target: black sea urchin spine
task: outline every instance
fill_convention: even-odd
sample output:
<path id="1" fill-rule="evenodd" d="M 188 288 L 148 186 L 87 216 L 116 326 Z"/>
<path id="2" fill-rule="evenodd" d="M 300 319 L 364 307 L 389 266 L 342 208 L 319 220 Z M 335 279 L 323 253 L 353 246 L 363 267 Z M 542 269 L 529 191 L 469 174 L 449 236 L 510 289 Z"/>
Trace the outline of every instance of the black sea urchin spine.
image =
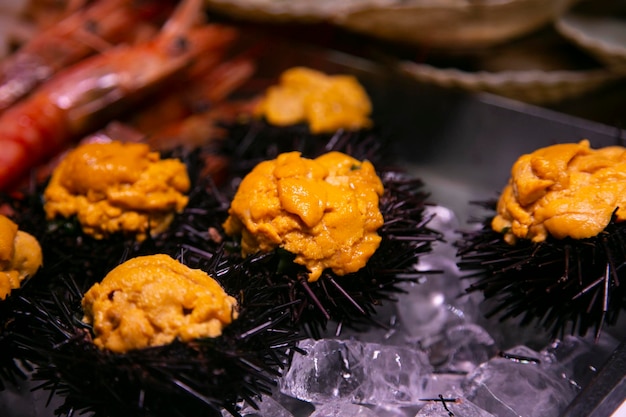
<path id="1" fill-rule="evenodd" d="M 197 259 L 191 267 L 201 267 L 223 284 L 228 293 L 236 292 L 240 308 L 239 317 L 216 338 L 199 339 L 188 343 L 175 342 L 165 346 L 148 348 L 119 354 L 97 348 L 92 342 L 91 329 L 81 321 L 82 315 L 80 303 L 83 293 L 70 276 L 64 276 L 54 288 L 49 288 L 49 297 L 34 297 L 23 301 L 31 308 L 29 331 L 20 333 L 16 340 L 21 348 L 30 353 L 29 358 L 35 364 L 34 380 L 40 382 L 41 386 L 66 399 L 56 413 L 62 416 L 87 411 L 97 416 L 131 415 L 136 416 L 170 416 L 197 415 L 220 416 L 222 408 L 237 416 L 238 405 L 242 400 L 254 405 L 262 394 L 270 394 L 282 369 L 286 366 L 300 337 L 289 324 L 290 305 L 276 305 L 274 298 L 263 291 L 263 286 L 247 276 L 242 275 L 245 271 L 237 266 L 231 266 L 218 253 L 201 261 Z"/>
<path id="2" fill-rule="evenodd" d="M 384 142 L 380 138 L 380 133 L 375 130 L 363 130 L 353 131 L 340 129 L 333 133 L 311 134 L 307 125 L 303 124 L 285 127 L 273 126 L 262 120 L 255 120 L 248 124 L 229 126 L 229 140 L 224 142 L 223 152 L 230 160 L 229 170 L 232 176 L 243 176 L 259 163 L 266 160 L 274 159 L 280 154 L 286 152 L 297 151 L 307 158 L 314 158 L 331 151 L 339 151 L 347 154 L 359 160 L 368 160 L 377 165 L 387 159 L 387 149 Z"/>
<path id="3" fill-rule="evenodd" d="M 423 215 L 428 194 L 423 192 L 423 182 L 400 171 L 390 170 L 380 173 L 385 190 L 379 204 L 385 222 L 379 231 L 382 239 L 379 247 L 365 267 L 355 273 L 339 276 L 327 269 L 316 282 L 308 282 L 308 270 L 292 262 L 294 256 L 280 249 L 269 253 L 255 255 L 241 261 L 241 267 L 246 269 L 248 275 L 257 277 L 273 290 L 273 295 L 280 304 L 292 304 L 292 319 L 312 337 L 320 337 L 330 321 L 336 322 L 339 329 L 345 326 L 363 330 L 376 324 L 376 312 L 383 302 L 393 300 L 394 295 L 402 291 L 400 284 L 406 282 L 414 282 L 426 272 L 417 270 L 420 256 L 431 251 L 433 242 L 441 239 L 441 234 L 427 227 L 430 219 Z M 237 244 L 233 243 L 232 253 L 238 253 Z"/>
<path id="4" fill-rule="evenodd" d="M 21 226 L 38 238 L 44 250 L 44 267 L 16 295 L 11 306 L 11 323 L 20 323 L 19 329 L 12 325 L 9 332 L 3 332 L 0 342 L 12 346 L 10 362 L 0 365 L 7 379 L 17 376 L 16 359 L 33 365 L 35 369 L 32 377 L 41 387 L 66 398 L 56 414 L 69 415 L 88 410 L 98 416 L 137 415 L 187 415 L 200 413 L 218 416 L 224 408 L 236 416 L 238 403 L 246 401 L 252 404 L 263 394 L 269 394 L 278 376 L 292 354 L 299 337 L 291 325 L 289 305 L 280 305 L 263 291 L 263 285 L 242 274 L 242 269 L 229 263 L 219 254 L 222 240 L 219 230 L 228 204 L 211 179 L 200 174 L 204 164 L 198 151 L 178 155 L 187 164 L 192 182 L 189 203 L 164 233 L 137 242 L 131 237 L 116 235 L 103 240 L 96 240 L 84 234 L 75 219 L 47 220 L 44 213 L 42 195 L 44 184 L 30 195 L 6 197 L 6 202 Z M 204 269 L 224 284 L 226 291 L 238 298 L 241 309 L 239 318 L 218 339 L 204 339 L 185 344 L 176 342 L 168 346 L 146 349 L 121 355 L 100 350 L 92 342 L 91 328 L 82 322 L 81 297 L 88 288 L 121 262 L 131 257 L 163 252 L 182 260 L 191 267 Z"/>
<path id="5" fill-rule="evenodd" d="M 583 335 L 593 329 L 598 337 L 605 325 L 615 324 L 621 311 L 626 308 L 626 225 L 612 221 L 597 237 L 577 240 L 568 238 L 560 240 L 549 238 L 545 242 L 535 243 L 519 239 L 515 245 L 509 245 L 502 239 L 502 235 L 492 230 L 487 221 L 480 231 L 465 233 L 459 243 L 459 268 L 469 273 L 464 277 L 472 281 L 467 292 L 482 291 L 487 299 L 494 301 L 495 307 L 487 314 L 505 319 L 520 316 L 524 325 L 536 322 L 554 336 L 561 336 L 568 332 Z"/>
<path id="6" fill-rule="evenodd" d="M 19 348 L 15 343 L 15 335 L 22 323 L 20 319 L 21 315 L 16 314 L 16 310 L 20 308 L 19 301 L 21 290 L 17 289 L 12 291 L 12 295 L 0 301 L 0 391 L 4 390 L 7 386 L 17 386 L 20 382 L 26 378 L 25 372 L 29 367 L 28 362 L 24 360 L 23 354 Z"/>
<path id="7" fill-rule="evenodd" d="M 394 293 L 398 293 L 402 282 L 415 281 L 426 272 L 418 272 L 416 266 L 422 254 L 430 252 L 432 243 L 441 239 L 441 235 L 427 227 L 430 219 L 423 216 L 428 195 L 423 189 L 423 182 L 397 169 L 379 169 L 385 192 L 378 203 L 385 222 L 379 231 L 382 238 L 380 246 L 364 268 L 355 273 L 339 277 L 327 269 L 316 282 L 308 282 L 306 269 L 293 263 L 293 256 L 279 249 L 271 253 L 253 256 L 242 263 L 250 275 L 263 277 L 267 286 L 275 289 L 274 294 L 281 303 L 292 304 L 292 319 L 312 337 L 320 337 L 330 321 L 337 322 L 337 330 L 345 326 L 363 330 L 376 324 L 375 312 L 382 303 L 393 299 Z M 229 141 L 225 142 L 224 152 L 231 159 L 230 180 L 223 192 L 232 196 L 240 180 L 257 164 L 286 152 L 297 151 L 307 158 L 314 158 L 331 151 L 343 152 L 359 160 L 368 160 L 376 166 L 386 165 L 388 161 L 388 149 L 381 133 L 375 129 L 352 131 L 342 129 L 330 134 L 311 134 L 305 124 L 287 127 L 272 126 L 260 119 L 247 124 L 231 126 Z M 233 254 L 239 253 L 238 243 L 229 240 Z"/>

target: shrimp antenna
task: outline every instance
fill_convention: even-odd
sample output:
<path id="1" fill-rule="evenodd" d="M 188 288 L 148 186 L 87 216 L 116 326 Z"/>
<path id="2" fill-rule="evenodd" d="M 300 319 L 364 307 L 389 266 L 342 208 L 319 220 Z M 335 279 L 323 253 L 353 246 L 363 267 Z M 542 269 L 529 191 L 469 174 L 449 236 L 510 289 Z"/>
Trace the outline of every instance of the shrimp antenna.
<path id="1" fill-rule="evenodd" d="M 164 39 L 172 39 L 178 37 L 183 37 L 190 28 L 201 22 L 200 18 L 203 16 L 202 10 L 203 0 L 183 0 L 174 11 L 169 19 L 165 23 L 161 32 Z"/>

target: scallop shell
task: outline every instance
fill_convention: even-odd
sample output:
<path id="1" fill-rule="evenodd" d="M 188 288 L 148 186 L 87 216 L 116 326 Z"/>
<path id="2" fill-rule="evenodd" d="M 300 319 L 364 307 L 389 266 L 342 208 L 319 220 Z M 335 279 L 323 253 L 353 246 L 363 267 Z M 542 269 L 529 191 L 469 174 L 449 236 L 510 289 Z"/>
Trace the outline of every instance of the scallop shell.
<path id="1" fill-rule="evenodd" d="M 504 42 L 532 31 L 552 21 L 579 0 L 369 0 L 299 0 L 206 0 L 207 8 L 226 14 L 255 21 L 276 22 L 325 22 L 360 33 L 398 42 L 444 49 L 457 48 L 481 48 Z"/>
<path id="2" fill-rule="evenodd" d="M 603 68 L 584 70 L 556 70 L 552 71 L 534 70 L 490 72 L 486 71 L 469 72 L 453 68 L 438 68 L 433 65 L 410 62 L 401 62 L 400 67 L 401 71 L 420 82 L 437 85 L 446 88 L 453 88 L 473 92 L 487 92 L 525 102 L 540 105 L 548 104 L 579 96 L 621 78 L 619 74 Z"/>
<path id="3" fill-rule="evenodd" d="M 610 16 L 605 16 L 587 15 L 572 13 L 567 13 L 556 21 L 555 27 L 561 35 L 592 55 L 609 67 L 620 72 L 626 72 L 626 19 Z"/>

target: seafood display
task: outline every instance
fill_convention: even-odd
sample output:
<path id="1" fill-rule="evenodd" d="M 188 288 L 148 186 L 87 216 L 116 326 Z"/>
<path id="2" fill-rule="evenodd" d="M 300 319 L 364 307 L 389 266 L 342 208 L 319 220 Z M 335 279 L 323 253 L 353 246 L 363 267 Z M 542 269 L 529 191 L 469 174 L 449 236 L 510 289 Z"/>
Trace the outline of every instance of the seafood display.
<path id="1" fill-rule="evenodd" d="M 507 146 L 501 135 L 494 151 L 473 141 L 486 138 L 482 116 L 463 116 L 467 100 L 452 108 L 383 65 L 310 54 L 301 45 L 258 34 L 254 28 L 211 15 L 204 0 L 80 0 L 61 7 L 59 17 L 39 21 L 39 29 L 0 63 L 0 234 L 0 415 L 18 410 L 21 416 L 89 416 L 329 417 L 343 415 L 411 417 L 466 416 L 563 417 L 610 368 L 602 366 L 623 348 L 623 242 L 618 184 L 613 195 L 603 184 L 623 177 L 623 147 L 592 148 L 598 137 L 541 148 L 518 159 L 498 204 L 480 196 L 502 177 L 498 156 Z M 465 223 L 446 193 L 453 193 L 455 202 L 497 212 L 496 216 Z M 447 122 L 457 111 L 473 128 L 456 129 Z M 408 97 L 416 91 L 427 96 L 421 107 Z M 570 193 L 580 198 L 574 203 L 563 200 Z M 462 140 L 446 142 L 457 133 Z"/>

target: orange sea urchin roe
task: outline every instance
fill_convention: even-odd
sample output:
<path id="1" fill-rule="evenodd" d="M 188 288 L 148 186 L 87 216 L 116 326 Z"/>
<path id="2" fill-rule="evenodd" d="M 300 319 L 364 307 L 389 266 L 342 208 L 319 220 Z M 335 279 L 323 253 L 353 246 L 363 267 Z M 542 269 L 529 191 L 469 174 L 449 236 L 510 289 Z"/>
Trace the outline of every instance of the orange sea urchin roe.
<path id="1" fill-rule="evenodd" d="M 177 339 L 184 341 L 221 335 L 223 328 L 237 318 L 237 304 L 234 298 L 226 294 L 222 287 L 202 270 L 190 268 L 166 255 L 158 254 L 130 259 L 109 272 L 103 280 L 90 288 L 84 296 L 82 304 L 85 315 L 83 320 L 92 325 L 95 336 L 94 343 L 101 348 L 120 353 L 143 348 L 168 344 Z"/>
<path id="2" fill-rule="evenodd" d="M 151 152 L 147 144 L 135 143 L 123 143 L 115 141 L 108 143 L 89 143 L 78 147 L 69 153 L 55 170 L 44 195 L 45 201 L 45 210 L 49 219 L 58 216 L 68 217 L 76 215 L 83 228 L 84 232 L 100 239 L 117 232 L 136 235 L 139 240 L 145 238 L 147 232 L 158 233 L 166 228 L 172 220 L 175 213 L 183 210 L 188 201 L 186 194 L 191 186 L 185 165 L 177 159 L 160 159 L 159 153 Z"/>
<path id="3" fill-rule="evenodd" d="M 22 281 L 26 278 L 35 274 L 42 264 L 42 250 L 36 238 L 29 234 L 18 229 L 18 225 L 5 216 L 0 215 L 0 300 L 4 300 L 9 295 L 12 290 L 20 287 Z"/>
<path id="4" fill-rule="evenodd" d="M 286 71 L 282 74 L 278 85 L 270 87 L 256 109 L 256 114 L 264 116 L 271 125 L 286 126 L 308 121 L 311 133 L 332 132 L 341 128 L 354 130 L 371 126 L 369 117 L 372 108 L 370 100 L 365 90 L 353 76 L 347 75 L 328 75 L 315 70 L 303 67 L 296 67 Z"/>
<path id="5" fill-rule="evenodd" d="M 492 228 L 496 231 L 504 233 L 506 241 L 512 244 L 519 238 L 540 242 L 546 239 L 548 235 L 561 239 L 566 237 L 581 239 L 596 236 L 608 225 L 615 211 L 617 221 L 623 221 L 626 217 L 626 148 L 615 146 L 595 150 L 590 148 L 589 141 L 583 139 L 580 143 L 559 144 L 540 149 L 532 153 L 521 156 L 513 166 L 509 183 L 504 189 L 497 206 L 497 213 L 492 222 Z"/>
<path id="6" fill-rule="evenodd" d="M 302 158 L 298 152 L 280 154 L 276 159 L 260 163 L 243 179 L 229 209 L 229 216 L 223 226 L 228 235 L 242 235 L 242 251 L 244 256 L 258 252 L 265 252 L 280 247 L 296 255 L 295 262 L 305 266 L 310 272 L 308 281 L 316 281 L 325 268 L 331 268 L 337 275 L 344 275 L 361 269 L 378 247 L 381 239 L 377 232 L 384 222 L 378 206 L 379 197 L 383 194 L 383 186 L 372 164 L 367 161 L 361 162 L 340 152 L 331 152 L 314 159 Z"/>

